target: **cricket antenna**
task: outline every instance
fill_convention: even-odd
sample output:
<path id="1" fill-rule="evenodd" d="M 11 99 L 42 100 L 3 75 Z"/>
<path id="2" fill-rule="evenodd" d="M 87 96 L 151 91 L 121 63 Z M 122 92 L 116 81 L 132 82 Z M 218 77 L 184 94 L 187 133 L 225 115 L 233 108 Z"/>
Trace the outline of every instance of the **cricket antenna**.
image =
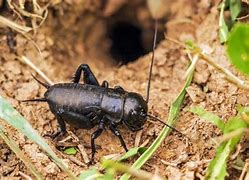
<path id="1" fill-rule="evenodd" d="M 20 101 L 22 102 L 47 102 L 47 99 L 43 98 L 39 98 L 37 99 L 23 100 Z"/>
<path id="2" fill-rule="evenodd" d="M 184 136 L 187 136 L 185 135 L 173 127 L 167 124 L 158 118 L 153 116 L 149 114 L 145 115 L 150 118 L 152 120 L 157 121 L 170 128 L 171 129 Z"/>
<path id="3" fill-rule="evenodd" d="M 153 46 L 152 57 L 150 66 L 149 79 L 148 78 L 147 93 L 146 101 L 148 104 L 149 100 L 150 86 L 150 85 L 152 73 L 153 64 L 154 62 L 154 57 L 156 44 L 157 38 L 158 22 L 157 17 L 155 20 L 155 28 L 154 33 Z"/>
<path id="4" fill-rule="evenodd" d="M 39 80 L 32 74 L 31 73 L 32 76 L 36 81 L 47 89 L 51 88 L 50 87 L 50 85 Z"/>

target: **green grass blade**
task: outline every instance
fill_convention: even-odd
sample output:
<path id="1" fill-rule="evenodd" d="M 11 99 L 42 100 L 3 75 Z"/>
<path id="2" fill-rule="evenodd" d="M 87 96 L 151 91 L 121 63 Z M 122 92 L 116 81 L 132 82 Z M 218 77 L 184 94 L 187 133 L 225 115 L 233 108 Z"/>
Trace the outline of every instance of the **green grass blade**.
<path id="1" fill-rule="evenodd" d="M 241 0 L 230 0 L 229 5 L 229 10 L 230 8 L 232 22 L 234 22 L 241 11 Z"/>
<path id="2" fill-rule="evenodd" d="M 208 112 L 204 109 L 200 107 L 192 107 L 188 110 L 191 112 L 198 115 L 200 118 L 208 121 L 212 123 L 218 127 L 220 129 L 221 129 L 222 132 L 223 130 L 225 125 L 222 119 L 221 119 L 216 115 L 210 112 Z"/>
<path id="3" fill-rule="evenodd" d="M 140 170 L 137 169 L 116 161 L 103 159 L 101 165 L 102 163 L 103 168 L 104 168 L 108 170 L 113 170 L 113 172 L 121 172 L 133 175 L 137 179 L 153 179 L 154 175 L 146 171 Z M 157 180 L 162 178 L 158 176 Z"/>
<path id="4" fill-rule="evenodd" d="M 138 169 L 142 167 L 155 152 L 160 145 L 163 141 L 170 131 L 171 130 L 167 127 L 164 127 L 162 131 L 161 131 L 159 135 L 151 145 L 136 161 L 131 167 L 135 169 Z M 174 123 L 177 117 L 179 112 L 186 93 L 186 89 L 190 84 L 192 80 L 193 75 L 193 71 L 191 72 L 190 72 L 183 88 L 173 103 L 171 104 L 170 108 L 169 115 L 167 123 L 168 124 L 172 126 Z M 119 179 L 123 180 L 127 180 L 130 176 L 131 175 L 125 174 Z"/>
<path id="5" fill-rule="evenodd" d="M 226 24 L 224 17 L 225 1 L 223 0 L 223 2 L 221 4 L 220 14 L 219 21 L 219 32 L 220 42 L 223 43 L 227 41 L 229 32 L 228 27 Z"/>
<path id="6" fill-rule="evenodd" d="M 35 179 L 41 180 L 42 178 L 41 174 L 40 174 L 34 166 L 29 158 L 25 156 L 21 149 L 18 146 L 15 141 L 6 135 L 5 136 L 3 127 L 0 126 L 0 136 L 10 148 L 17 156 L 17 157 L 21 159 L 27 168 L 27 169 L 31 171 L 31 173 L 37 178 Z"/>
<path id="7" fill-rule="evenodd" d="M 73 179 L 77 179 L 76 178 L 73 174 L 67 167 L 61 159 L 57 157 L 57 156 L 50 147 L 45 141 L 38 133 L 36 130 L 34 130 L 27 120 L 22 116 L 5 100 L 0 96 L 0 118 L 4 120 L 15 128 L 17 129 L 23 134 L 33 141 L 37 143 L 40 147 L 42 149 L 48 154 L 57 165 Z"/>
<path id="8" fill-rule="evenodd" d="M 141 154 L 145 152 L 147 148 L 145 147 L 137 147 L 133 148 L 129 149 L 130 150 L 123 155 L 123 156 L 118 159 L 118 161 L 123 161 L 138 154 Z"/>
<path id="9" fill-rule="evenodd" d="M 89 180 L 96 179 L 103 176 L 103 174 L 99 174 L 101 173 L 96 169 L 94 168 L 92 169 L 87 170 L 83 172 L 82 172 L 78 178 L 80 180 Z"/>

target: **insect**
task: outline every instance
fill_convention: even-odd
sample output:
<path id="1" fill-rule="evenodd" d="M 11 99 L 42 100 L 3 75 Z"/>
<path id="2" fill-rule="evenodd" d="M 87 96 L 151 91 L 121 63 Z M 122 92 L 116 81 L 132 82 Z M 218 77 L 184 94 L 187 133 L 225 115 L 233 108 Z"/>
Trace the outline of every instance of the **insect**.
<path id="1" fill-rule="evenodd" d="M 101 134 L 107 125 L 113 134 L 118 137 L 121 144 L 125 151 L 129 151 L 118 128 L 119 124 L 124 124 L 132 131 L 137 131 L 141 129 L 148 118 L 159 121 L 165 125 L 179 132 L 174 128 L 164 123 L 164 122 L 148 113 L 148 108 L 150 84 L 154 57 L 154 52 L 156 44 L 157 26 L 157 22 L 156 22 L 154 38 L 153 50 L 148 83 L 147 90 L 147 96 L 145 100 L 140 94 L 133 92 L 128 92 L 118 85 L 113 88 L 110 88 L 107 81 L 105 81 L 100 85 L 98 81 L 87 64 L 81 64 L 76 71 L 72 83 L 64 83 L 49 85 L 39 80 L 33 76 L 37 81 L 47 89 L 43 98 L 38 99 L 24 100 L 29 101 L 47 102 L 51 111 L 55 115 L 59 125 L 59 129 L 53 136 L 55 137 L 66 132 L 65 122 L 78 128 L 87 129 L 91 129 L 98 125 L 97 129 L 91 136 L 92 162 L 96 152 L 95 141 Z M 82 72 L 83 72 L 83 76 L 84 84 L 79 83 Z"/>

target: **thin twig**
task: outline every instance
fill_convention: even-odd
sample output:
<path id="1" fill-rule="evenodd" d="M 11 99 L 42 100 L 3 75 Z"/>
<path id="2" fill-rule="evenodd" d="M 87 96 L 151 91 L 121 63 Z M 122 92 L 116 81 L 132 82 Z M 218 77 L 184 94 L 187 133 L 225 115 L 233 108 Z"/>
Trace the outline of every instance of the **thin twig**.
<path id="1" fill-rule="evenodd" d="M 41 57 L 43 58 L 42 52 L 41 51 L 38 45 L 37 44 L 27 33 L 35 29 L 33 29 L 33 28 L 25 26 L 20 25 L 0 15 L 0 24 L 2 24 L 18 32 L 22 35 L 27 39 L 33 43 L 33 44 L 38 51 Z"/>
<path id="2" fill-rule="evenodd" d="M 241 143 L 240 145 L 239 143 L 236 148 L 236 150 L 230 157 L 230 161 L 231 161 L 235 160 L 241 151 L 242 147 Z"/>
<path id="3" fill-rule="evenodd" d="M 1 23 L 17 31 L 18 32 L 22 33 L 23 34 L 28 32 L 32 30 L 32 28 L 30 27 L 20 25 L 0 15 L 0 23 Z"/>
<path id="4" fill-rule="evenodd" d="M 11 2 L 13 1 L 11 0 L 7 0 L 7 2 L 9 6 L 10 9 L 21 19 L 23 19 L 21 15 L 20 15 L 18 11 L 17 12 Z"/>
<path id="5" fill-rule="evenodd" d="M 193 70 L 194 70 L 199 59 L 199 55 L 198 54 L 194 55 L 194 56 L 193 58 L 189 52 L 187 52 L 189 59 L 193 62 L 191 64 L 187 70 L 185 76 L 185 80 L 189 75 Z"/>
<path id="6" fill-rule="evenodd" d="M 235 130 L 222 136 L 218 138 L 217 137 L 217 142 L 220 144 L 224 142 L 225 141 L 227 141 L 235 137 L 240 135 L 245 132 L 247 132 L 248 134 L 249 130 L 249 129 L 245 128 L 242 128 Z"/>
<path id="7" fill-rule="evenodd" d="M 164 34 L 166 40 L 168 40 L 174 43 L 179 45 L 180 46 L 184 48 L 186 48 L 186 45 L 180 41 L 177 40 L 167 36 L 168 35 Z"/>
<path id="8" fill-rule="evenodd" d="M 177 167 L 177 163 L 173 162 L 174 163 L 166 161 L 162 159 L 161 158 L 161 162 L 166 165 L 168 166 Z"/>
<path id="9" fill-rule="evenodd" d="M 141 147 L 146 147 L 150 140 L 150 138 L 146 139 L 140 146 Z"/>
<path id="10" fill-rule="evenodd" d="M 241 17 L 236 18 L 237 20 L 241 20 L 245 19 L 249 17 L 249 14 L 246 15 Z"/>
<path id="11" fill-rule="evenodd" d="M 80 151 L 85 163 L 88 164 L 90 161 L 83 145 L 81 144 L 80 143 L 79 139 L 73 132 L 69 131 L 68 132 L 72 138 L 73 139 L 77 142 L 78 142 L 78 145 L 77 146 Z"/>
<path id="12" fill-rule="evenodd" d="M 37 14 L 31 13 L 27 11 L 20 7 L 19 7 L 15 4 L 12 5 L 19 11 L 20 14 L 21 12 L 21 15 L 28 17 L 34 18 L 38 18 L 43 19 L 43 17 Z"/>
<path id="13" fill-rule="evenodd" d="M 30 61 L 26 56 L 22 56 L 21 59 L 29 66 L 34 70 L 38 73 L 36 74 L 39 74 L 48 84 L 53 85 L 54 84 L 43 72 Z"/>
<path id="14" fill-rule="evenodd" d="M 192 20 L 188 18 L 180 18 L 178 19 L 172 20 L 168 22 L 167 21 L 167 26 L 178 24 L 183 23 L 185 23 L 195 26 L 199 25 Z"/>
<path id="15" fill-rule="evenodd" d="M 77 165 L 83 167 L 87 167 L 87 165 L 78 160 L 76 157 L 72 156 L 68 156 L 68 159 Z"/>
<path id="16" fill-rule="evenodd" d="M 32 178 L 24 173 L 20 171 L 18 173 L 24 178 L 28 180 L 32 180 Z"/>
<path id="17" fill-rule="evenodd" d="M 218 71 L 224 74 L 224 75 L 226 79 L 240 88 L 247 90 L 249 90 L 249 84 L 246 82 L 240 79 L 236 76 L 234 75 L 228 70 L 224 68 L 216 63 L 207 55 L 203 52 L 199 52 L 201 58 L 211 65 Z"/>
<path id="18" fill-rule="evenodd" d="M 246 180 L 246 175 L 248 178 L 249 172 L 249 165 L 248 161 L 249 159 L 247 159 L 242 171 L 241 176 L 240 174 L 239 180 Z"/>
<path id="19" fill-rule="evenodd" d="M 24 8 L 25 0 L 19 0 L 19 5 L 21 9 L 24 9 L 25 7 Z"/>
<path id="20" fill-rule="evenodd" d="M 230 82 L 234 84 L 240 88 L 247 90 L 249 90 L 249 83 L 240 79 L 236 76 L 233 74 L 228 70 L 218 64 L 210 57 L 200 48 L 196 46 L 194 48 L 189 51 L 193 52 L 191 53 L 198 54 L 200 58 L 207 62 L 207 63 L 211 65 L 219 72 L 223 74 L 224 74 L 225 78 Z M 169 37 L 168 38 L 165 34 L 165 38 L 172 42 L 173 42 L 187 49 L 188 49 L 186 45 L 179 41 Z"/>
<path id="21" fill-rule="evenodd" d="M 140 143 L 143 130 L 141 130 L 136 133 L 135 141 L 135 145 L 133 146 L 138 147 Z"/>

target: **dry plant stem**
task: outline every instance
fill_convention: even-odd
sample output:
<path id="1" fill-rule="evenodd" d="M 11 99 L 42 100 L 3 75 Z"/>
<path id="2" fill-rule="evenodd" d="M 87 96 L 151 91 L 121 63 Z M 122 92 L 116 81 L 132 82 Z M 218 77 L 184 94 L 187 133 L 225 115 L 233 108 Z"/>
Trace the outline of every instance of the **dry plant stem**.
<path id="1" fill-rule="evenodd" d="M 28 17 L 34 18 L 38 18 L 43 19 L 43 17 L 37 14 L 29 13 L 31 12 L 26 11 L 20 7 L 16 6 L 18 5 L 13 4 L 14 7 L 18 10 L 21 15 Z"/>
<path id="2" fill-rule="evenodd" d="M 22 33 L 23 36 L 27 39 L 32 42 L 35 47 L 38 51 L 42 59 L 43 59 L 43 56 L 41 51 L 39 47 L 35 41 L 27 34 Z"/>
<path id="3" fill-rule="evenodd" d="M 241 144 L 238 144 L 235 152 L 230 156 L 230 160 L 232 161 L 236 159 L 240 152 L 241 152 L 242 146 Z"/>
<path id="4" fill-rule="evenodd" d="M 185 76 L 185 80 L 193 70 L 194 68 L 195 70 L 195 67 L 198 61 L 199 57 L 199 55 L 198 54 L 194 55 L 194 56 L 193 58 L 189 52 L 187 52 L 187 54 L 189 58 L 192 62 L 190 66 L 187 70 Z"/>
<path id="5" fill-rule="evenodd" d="M 67 137 L 59 141 L 58 143 L 63 143 L 73 138 L 71 136 L 67 136 Z"/>
<path id="6" fill-rule="evenodd" d="M 179 18 L 181 19 L 176 19 L 169 22 L 167 22 L 167 26 L 178 24 L 183 23 L 184 23 L 190 24 L 195 26 L 199 25 L 197 24 L 192 20 L 188 18 Z"/>
<path id="7" fill-rule="evenodd" d="M 43 72 L 30 61 L 26 56 L 22 56 L 21 59 L 29 66 L 39 74 L 48 84 L 53 85 L 54 84 Z"/>
<path id="8" fill-rule="evenodd" d="M 11 21 L 8 19 L 0 15 L 0 23 L 1 23 L 17 31 L 18 32 L 23 34 L 28 32 L 32 30 L 32 28 L 25 26 L 20 25 L 12 21 Z"/>
<path id="9" fill-rule="evenodd" d="M 27 180 L 31 180 L 33 179 L 29 176 L 20 171 L 19 170 L 19 174 L 25 179 Z"/>
<path id="10" fill-rule="evenodd" d="M 248 164 L 249 160 L 249 159 L 247 159 L 242 171 L 241 175 L 240 176 L 239 180 L 246 180 L 246 177 L 248 180 L 249 176 L 249 162 Z"/>
<path id="11" fill-rule="evenodd" d="M 216 63 L 207 55 L 203 52 L 199 52 L 201 51 L 199 49 L 196 53 L 200 55 L 200 59 L 201 58 L 211 65 L 218 71 L 225 75 L 225 77 L 226 79 L 240 88 L 247 90 L 249 90 L 249 84 L 244 81 L 240 79 L 234 75 L 228 70 L 224 68 Z"/>
<path id="12" fill-rule="evenodd" d="M 86 167 L 88 166 L 77 159 L 77 158 L 71 155 L 67 157 L 69 158 L 68 159 L 77 165 L 82 167 Z"/>
<path id="13" fill-rule="evenodd" d="M 83 145 L 81 144 L 80 143 L 79 139 L 73 132 L 69 131 L 68 132 L 72 138 L 73 139 L 78 142 L 77 148 L 78 147 L 80 151 L 85 163 L 88 164 L 90 161 Z"/>
<path id="14" fill-rule="evenodd" d="M 146 147 L 149 142 L 150 142 L 150 138 L 147 139 L 142 143 L 140 147 Z"/>
<path id="15" fill-rule="evenodd" d="M 164 164 L 168 166 L 177 167 L 177 163 L 173 163 L 166 161 L 162 159 L 161 158 L 161 162 Z"/>
<path id="16" fill-rule="evenodd" d="M 18 11 L 17 12 L 12 4 L 12 0 L 7 0 L 7 2 L 11 10 L 21 19 L 23 19 L 21 15 L 20 15 Z"/>
<path id="17" fill-rule="evenodd" d="M 218 138 L 217 142 L 219 142 L 218 146 L 219 145 L 225 141 L 227 141 L 237 136 L 242 134 L 243 132 L 245 133 L 249 133 L 249 129 L 245 128 L 242 128 L 238 129 L 229 133 L 226 134 L 219 138 Z"/>
<path id="18" fill-rule="evenodd" d="M 154 175 L 146 171 L 142 170 L 135 169 L 119 163 L 114 162 L 112 166 L 113 168 L 114 166 L 115 170 L 121 172 L 131 174 L 133 176 L 137 177 L 139 179 L 150 180 L 156 177 L 152 176 Z M 158 180 L 161 180 L 162 178 L 157 176 Z"/>
<path id="19" fill-rule="evenodd" d="M 244 180 L 248 180 L 249 178 L 249 170 L 247 168 L 247 174 L 245 176 Z"/>
<path id="20" fill-rule="evenodd" d="M 241 17 L 235 18 L 238 20 L 242 20 L 248 18 L 249 18 L 249 14 L 246 15 Z"/>
<path id="21" fill-rule="evenodd" d="M 136 133 L 135 142 L 134 146 L 137 147 L 138 147 L 140 143 L 143 130 L 141 130 Z"/>
<path id="22" fill-rule="evenodd" d="M 21 9 L 24 9 L 25 0 L 19 0 L 19 5 Z"/>
<path id="23" fill-rule="evenodd" d="M 211 57 L 210 57 L 202 51 L 203 50 L 198 47 L 196 47 L 190 51 L 194 53 L 194 54 L 198 54 L 200 58 L 201 58 L 207 62 L 207 63 L 211 65 L 218 71 L 224 75 L 226 79 L 240 88 L 247 90 L 249 90 L 249 83 L 246 82 L 240 79 L 236 76 L 234 75 L 228 70 L 219 65 L 212 60 Z M 166 36 L 165 34 L 165 38 L 181 46 L 186 48 L 187 49 L 186 45 L 179 41 Z"/>
<path id="24" fill-rule="evenodd" d="M 9 27 L 14 30 L 20 33 L 27 39 L 33 43 L 35 47 L 38 51 L 41 57 L 43 58 L 43 56 L 39 47 L 33 39 L 27 34 L 26 33 L 31 31 L 32 30 L 36 30 L 33 28 L 29 27 L 20 25 L 0 15 L 0 24 L 2 24 Z M 47 11 L 45 11 L 44 17 L 39 25 L 36 26 L 37 29 L 45 20 L 47 16 Z M 35 17 L 32 19 L 36 19 Z"/>

